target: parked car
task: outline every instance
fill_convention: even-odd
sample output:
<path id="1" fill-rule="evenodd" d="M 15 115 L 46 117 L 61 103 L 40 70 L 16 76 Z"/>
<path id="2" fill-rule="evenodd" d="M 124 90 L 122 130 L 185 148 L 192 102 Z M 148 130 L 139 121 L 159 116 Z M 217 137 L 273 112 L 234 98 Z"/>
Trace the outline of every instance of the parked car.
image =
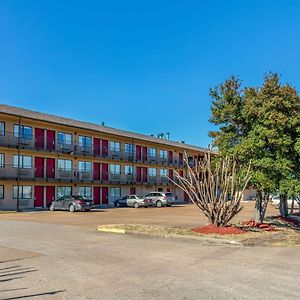
<path id="1" fill-rule="evenodd" d="M 127 207 L 127 198 L 130 196 L 126 196 L 115 200 L 114 202 L 114 206 L 117 207 Z"/>
<path id="2" fill-rule="evenodd" d="M 137 208 L 141 206 L 145 207 L 146 208 L 153 205 L 152 199 L 145 199 L 144 197 L 137 195 L 129 195 L 127 199 L 127 206 Z"/>
<path id="3" fill-rule="evenodd" d="M 172 193 L 168 192 L 152 192 L 144 196 L 145 201 L 146 200 L 152 200 L 154 206 L 155 205 L 156 207 L 169 206 L 170 206 L 175 203 L 175 198 Z"/>
<path id="4" fill-rule="evenodd" d="M 81 211 L 90 211 L 93 206 L 93 200 L 87 198 L 79 195 L 72 195 L 70 196 L 63 196 L 55 200 L 50 203 L 49 208 L 50 211 L 59 210 L 69 210 L 70 212 Z"/>

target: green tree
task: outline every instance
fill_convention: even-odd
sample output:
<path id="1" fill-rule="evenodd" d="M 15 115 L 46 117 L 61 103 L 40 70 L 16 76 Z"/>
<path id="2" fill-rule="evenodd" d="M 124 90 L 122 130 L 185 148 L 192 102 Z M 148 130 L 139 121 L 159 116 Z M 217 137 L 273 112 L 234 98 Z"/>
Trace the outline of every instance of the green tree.
<path id="1" fill-rule="evenodd" d="M 211 109 L 212 115 L 210 121 L 219 128 L 215 131 L 209 133 L 222 155 L 234 155 L 241 165 L 247 165 L 251 159 L 252 171 L 251 184 L 257 188 L 257 200 L 256 204 L 257 212 L 256 221 L 263 221 L 270 193 L 280 192 L 281 199 L 280 204 L 281 215 L 286 216 L 288 212 L 287 207 L 287 201 L 288 191 L 294 190 L 294 186 L 299 179 L 300 171 L 300 99 L 296 90 L 288 84 L 281 84 L 279 74 L 267 74 L 261 87 L 242 87 L 241 82 L 238 78 L 231 77 L 222 84 L 210 90 L 210 94 L 213 99 Z"/>

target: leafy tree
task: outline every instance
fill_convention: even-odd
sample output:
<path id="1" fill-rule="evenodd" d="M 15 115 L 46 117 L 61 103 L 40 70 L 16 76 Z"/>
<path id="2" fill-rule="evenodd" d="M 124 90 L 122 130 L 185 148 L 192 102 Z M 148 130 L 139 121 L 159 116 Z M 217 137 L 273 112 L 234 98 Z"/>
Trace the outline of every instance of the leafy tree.
<path id="1" fill-rule="evenodd" d="M 281 84 L 279 75 L 270 73 L 265 77 L 262 87 L 242 87 L 241 82 L 238 78 L 231 77 L 222 84 L 210 90 L 210 94 L 213 99 L 211 109 L 212 115 L 210 121 L 218 126 L 218 130 L 209 133 L 222 155 L 234 155 L 239 163 L 246 166 L 251 159 L 252 175 L 251 184 L 257 188 L 257 200 L 256 204 L 257 212 L 256 221 L 263 221 L 270 194 L 279 191 L 281 196 L 280 211 L 283 216 L 287 216 L 287 201 L 288 191 L 294 190 L 294 185 L 298 182 L 300 174 L 300 99 L 296 90 L 288 84 Z"/>

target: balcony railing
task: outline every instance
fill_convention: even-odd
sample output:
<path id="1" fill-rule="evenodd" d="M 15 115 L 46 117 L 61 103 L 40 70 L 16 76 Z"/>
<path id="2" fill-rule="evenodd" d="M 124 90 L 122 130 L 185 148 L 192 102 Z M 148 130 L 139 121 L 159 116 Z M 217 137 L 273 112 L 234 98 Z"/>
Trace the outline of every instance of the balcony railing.
<path id="1" fill-rule="evenodd" d="M 38 167 L 38 166 L 30 168 L 19 168 L 15 166 L 8 164 L 0 167 L 0 179 L 11 179 L 15 180 L 18 178 L 21 180 L 36 181 L 63 182 L 84 182 L 88 183 L 127 184 L 144 184 L 155 185 L 168 184 L 169 180 L 167 177 L 158 175 L 154 176 L 145 175 L 137 176 L 137 174 L 124 174 L 126 173 L 117 174 L 108 172 L 88 171 L 84 171 L 76 169 L 64 169 L 50 168 Z"/>
<path id="2" fill-rule="evenodd" d="M 150 153 L 138 153 L 134 150 L 130 151 L 124 148 L 118 149 L 100 146 L 98 145 L 94 147 L 92 143 L 90 147 L 77 143 L 64 143 L 60 140 L 56 139 L 50 141 L 46 139 L 34 136 L 36 135 L 28 136 L 30 135 L 24 136 L 20 135 L 20 137 L 16 136 L 15 133 L 7 132 L 2 137 L 0 134 L 0 146 L 4 147 L 26 149 L 30 150 L 47 151 L 52 152 L 72 154 L 80 156 L 86 156 L 104 158 L 115 160 L 138 162 L 156 165 L 161 165 L 179 167 L 184 167 L 183 161 L 177 157 L 169 157 L 151 156 Z"/>

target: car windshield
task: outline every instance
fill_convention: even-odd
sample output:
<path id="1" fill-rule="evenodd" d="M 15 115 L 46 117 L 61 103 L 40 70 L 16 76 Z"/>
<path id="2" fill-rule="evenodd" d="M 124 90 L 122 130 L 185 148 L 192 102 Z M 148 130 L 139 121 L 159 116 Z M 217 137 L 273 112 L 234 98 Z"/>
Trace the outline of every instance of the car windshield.
<path id="1" fill-rule="evenodd" d="M 171 193 L 166 193 L 164 194 L 168 197 L 172 197 L 174 195 Z"/>
<path id="2" fill-rule="evenodd" d="M 137 195 L 135 196 L 139 199 L 143 199 L 143 196 L 141 195 Z"/>
<path id="3" fill-rule="evenodd" d="M 87 198 L 83 196 L 77 195 L 73 195 L 72 198 L 76 199 L 80 199 L 87 200 Z"/>

